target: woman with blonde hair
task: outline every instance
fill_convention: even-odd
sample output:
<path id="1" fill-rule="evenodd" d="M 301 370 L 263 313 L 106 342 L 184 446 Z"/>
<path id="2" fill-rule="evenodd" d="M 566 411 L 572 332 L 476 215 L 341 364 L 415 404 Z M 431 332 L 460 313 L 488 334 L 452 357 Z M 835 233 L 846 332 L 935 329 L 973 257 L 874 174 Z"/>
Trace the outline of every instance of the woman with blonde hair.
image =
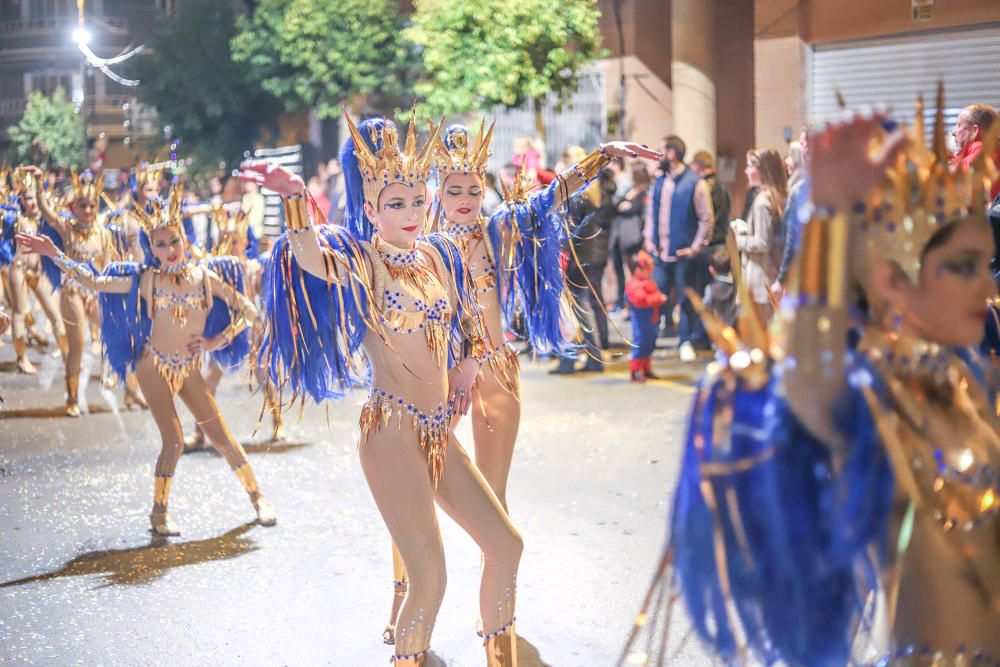
<path id="1" fill-rule="evenodd" d="M 743 278 L 747 285 L 750 297 L 757 306 L 763 319 L 770 319 L 774 311 L 770 296 L 769 287 L 777 278 L 782 257 L 783 241 L 780 226 L 781 218 L 787 197 L 787 179 L 783 159 L 777 151 L 751 149 L 747 154 L 747 166 L 745 171 L 750 186 L 760 188 L 753 201 L 747 220 L 733 225 L 737 246 L 740 252 Z"/>

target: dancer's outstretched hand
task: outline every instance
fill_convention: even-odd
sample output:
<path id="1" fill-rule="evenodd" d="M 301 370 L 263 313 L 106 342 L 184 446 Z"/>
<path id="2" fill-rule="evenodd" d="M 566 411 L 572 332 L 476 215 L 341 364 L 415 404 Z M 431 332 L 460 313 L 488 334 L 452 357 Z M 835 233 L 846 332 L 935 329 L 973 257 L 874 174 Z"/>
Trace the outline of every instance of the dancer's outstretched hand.
<path id="1" fill-rule="evenodd" d="M 15 237 L 16 244 L 20 250 L 32 254 L 37 254 L 50 257 L 56 256 L 59 252 L 51 238 L 44 235 L 37 235 L 22 233 L 18 233 Z"/>
<path id="2" fill-rule="evenodd" d="M 871 151 L 870 144 L 874 133 L 888 117 L 884 112 L 867 115 L 856 114 L 846 120 L 832 123 L 809 134 L 809 141 L 811 186 L 813 202 L 817 205 L 845 211 L 866 197 L 872 189 L 882 181 L 886 170 L 906 143 L 906 133 L 900 128 L 888 136 L 876 154 Z"/>
<path id="3" fill-rule="evenodd" d="M 271 190 L 283 196 L 299 195 L 304 193 L 305 185 L 303 179 L 286 168 L 270 161 L 264 160 L 251 160 L 241 164 L 238 176 L 240 180 L 253 182 L 264 188 Z"/>
<path id="4" fill-rule="evenodd" d="M 602 144 L 601 149 L 608 155 L 612 157 L 629 158 L 639 158 L 648 160 L 659 161 L 665 156 L 661 153 L 648 147 L 648 146 L 625 141 L 615 141 Z"/>

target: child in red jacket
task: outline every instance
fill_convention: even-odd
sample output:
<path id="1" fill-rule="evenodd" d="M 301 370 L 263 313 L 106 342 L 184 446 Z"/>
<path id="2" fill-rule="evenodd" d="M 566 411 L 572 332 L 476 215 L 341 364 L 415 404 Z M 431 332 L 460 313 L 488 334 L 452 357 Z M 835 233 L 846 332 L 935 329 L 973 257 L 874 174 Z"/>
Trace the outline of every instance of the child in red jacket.
<path id="1" fill-rule="evenodd" d="M 655 377 L 651 369 L 651 355 L 655 346 L 658 327 L 660 305 L 666 301 L 666 297 L 659 291 L 653 278 L 654 263 L 652 258 L 645 250 L 640 250 L 631 261 L 633 265 L 631 275 L 626 283 L 626 298 L 629 304 L 633 344 L 630 369 L 632 382 L 641 382 Z"/>

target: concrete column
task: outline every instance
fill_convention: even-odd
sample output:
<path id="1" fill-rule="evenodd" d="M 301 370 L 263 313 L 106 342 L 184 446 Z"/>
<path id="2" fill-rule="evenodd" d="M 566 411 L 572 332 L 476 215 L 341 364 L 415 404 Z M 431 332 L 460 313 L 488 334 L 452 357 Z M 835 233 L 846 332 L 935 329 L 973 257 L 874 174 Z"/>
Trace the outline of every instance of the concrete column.
<path id="1" fill-rule="evenodd" d="M 672 0 L 671 26 L 672 42 L 672 57 L 671 74 L 672 80 L 674 133 L 681 137 L 687 145 L 689 156 L 700 149 L 716 153 L 716 95 L 714 50 L 715 44 L 715 0 Z"/>

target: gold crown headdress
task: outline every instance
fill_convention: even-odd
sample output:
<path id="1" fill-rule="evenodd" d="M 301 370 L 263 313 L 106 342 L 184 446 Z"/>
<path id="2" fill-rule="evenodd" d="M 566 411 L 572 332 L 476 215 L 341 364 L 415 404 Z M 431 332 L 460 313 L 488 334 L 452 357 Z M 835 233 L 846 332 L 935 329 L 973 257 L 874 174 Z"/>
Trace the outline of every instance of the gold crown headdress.
<path id="1" fill-rule="evenodd" d="M 178 183 L 173 185 L 168 198 L 159 197 L 151 200 L 144 209 L 136 208 L 134 212 L 147 235 L 151 235 L 153 231 L 174 227 L 180 231 L 183 238 L 183 213 L 182 208 L 184 193 L 184 188 L 182 184 Z"/>
<path id="2" fill-rule="evenodd" d="M 218 241 L 213 250 L 214 255 L 232 255 L 238 252 L 242 253 L 244 245 L 248 237 L 249 218 L 243 210 L 238 211 L 235 215 L 231 215 L 220 202 L 212 206 L 211 216 L 218 230 Z"/>
<path id="3" fill-rule="evenodd" d="M 523 162 L 514 177 L 511 188 L 508 188 L 501 178 L 500 180 L 501 188 L 504 202 L 510 204 L 527 203 L 532 192 L 537 187 L 537 183 L 527 175 L 525 165 Z"/>
<path id="4" fill-rule="evenodd" d="M 481 177 L 485 175 L 488 160 L 492 154 L 491 146 L 495 122 L 485 131 L 485 121 L 483 120 L 475 137 L 471 142 L 468 129 L 460 125 L 450 126 L 443 137 L 438 137 L 435 142 L 436 161 L 439 171 L 441 184 L 450 174 L 475 174 Z"/>
<path id="5" fill-rule="evenodd" d="M 13 183 L 13 179 L 11 175 L 11 170 L 9 165 L 3 164 L 5 165 L 0 166 L 0 196 L 6 196 L 11 190 L 11 183 L 13 186 L 13 190 L 16 191 L 16 183 Z"/>
<path id="6" fill-rule="evenodd" d="M 945 144 L 943 86 L 938 85 L 937 106 L 931 146 L 927 146 L 924 136 L 923 99 L 917 101 L 916 115 L 907 149 L 887 172 L 885 185 L 873 191 L 861 213 L 860 230 L 864 235 L 868 264 L 878 261 L 896 262 L 916 285 L 919 276 L 924 249 L 932 237 L 945 225 L 965 220 L 979 221 L 986 225 L 986 209 L 990 178 L 997 172 L 987 150 L 982 151 L 976 164 L 970 170 L 959 166 L 954 172 L 950 168 Z M 993 128 L 987 142 L 995 142 L 997 128 Z"/>
<path id="7" fill-rule="evenodd" d="M 148 165 L 137 166 L 133 168 L 132 172 L 135 183 L 135 189 L 138 190 L 146 183 L 152 182 L 158 184 L 163 176 L 163 169 L 155 167 Z"/>
<path id="8" fill-rule="evenodd" d="M 18 167 L 11 175 L 11 180 L 13 191 L 18 194 L 30 191 L 36 190 L 37 182 L 35 176 L 30 172 L 24 169 L 24 167 Z M 0 181 L 4 180 L 1 173 L 0 175 Z"/>
<path id="9" fill-rule="evenodd" d="M 104 176 L 103 172 L 99 174 L 95 177 L 89 170 L 80 175 L 74 168 L 71 172 L 74 200 L 85 198 L 97 203 L 102 192 L 103 192 Z"/>
<path id="10" fill-rule="evenodd" d="M 381 191 L 391 184 L 399 183 L 411 186 L 428 181 L 434 156 L 432 149 L 440 128 L 440 124 L 432 130 L 431 135 L 423 147 L 417 150 L 416 129 L 416 109 L 411 110 L 411 117 L 405 144 L 401 152 L 398 143 L 398 135 L 395 126 L 386 120 L 381 130 L 371 128 L 371 140 L 377 146 L 381 137 L 381 148 L 373 153 L 368 147 L 360 132 L 345 111 L 345 117 L 351 135 L 354 141 L 354 153 L 357 158 L 363 182 L 365 199 L 372 207 L 377 207 L 378 197 Z"/>

